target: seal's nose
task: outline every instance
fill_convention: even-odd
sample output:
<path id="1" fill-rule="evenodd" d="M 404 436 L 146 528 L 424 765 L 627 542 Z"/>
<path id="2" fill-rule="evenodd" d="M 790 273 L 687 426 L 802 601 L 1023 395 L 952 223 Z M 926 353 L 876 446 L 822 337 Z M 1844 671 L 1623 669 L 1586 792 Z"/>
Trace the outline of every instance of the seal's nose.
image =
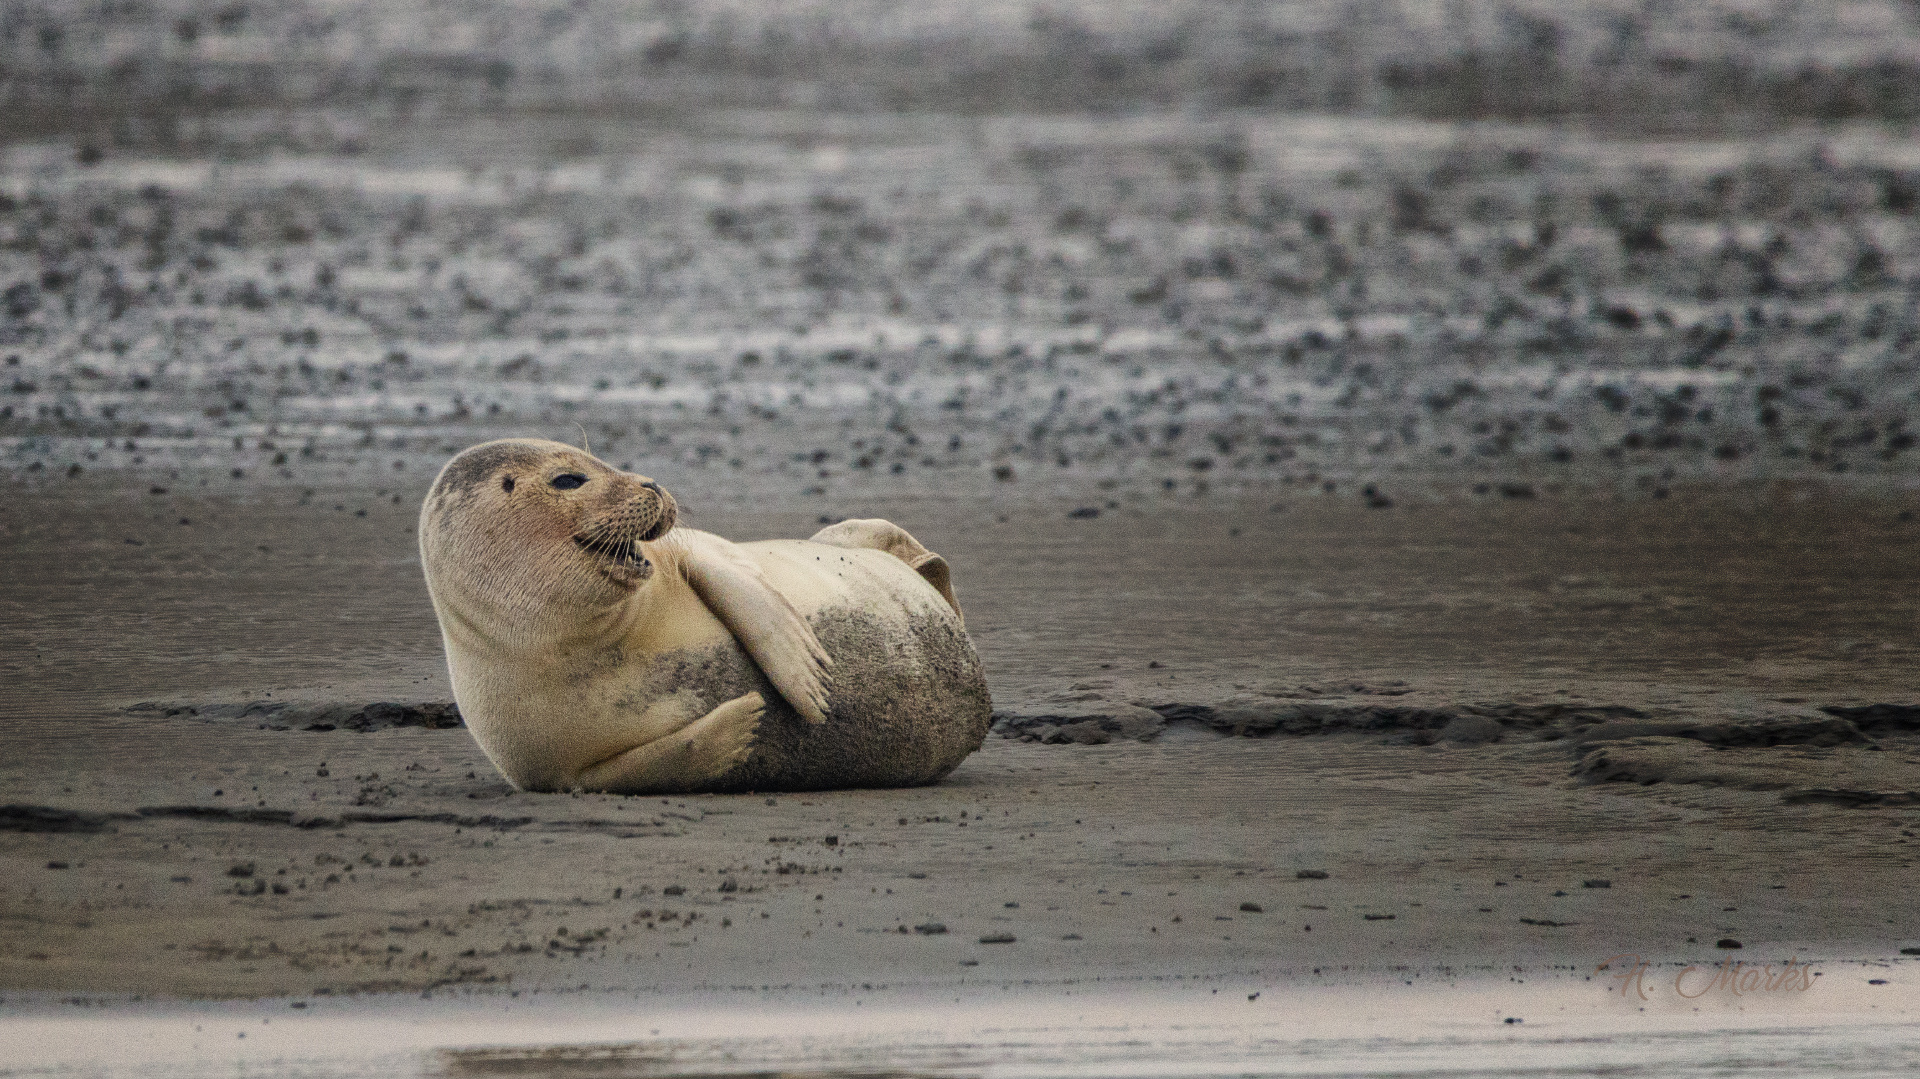
<path id="1" fill-rule="evenodd" d="M 655 482 L 648 480 L 639 484 L 643 491 L 634 497 L 635 508 L 652 518 L 652 523 L 639 533 L 638 538 L 644 541 L 653 541 L 672 529 L 677 521 L 677 504 L 671 495 Z"/>

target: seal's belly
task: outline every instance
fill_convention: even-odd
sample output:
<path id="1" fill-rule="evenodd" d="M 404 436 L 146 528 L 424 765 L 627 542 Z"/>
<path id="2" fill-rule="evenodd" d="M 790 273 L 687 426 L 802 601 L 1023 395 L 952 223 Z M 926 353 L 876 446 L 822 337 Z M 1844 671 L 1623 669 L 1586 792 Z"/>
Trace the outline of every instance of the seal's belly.
<path id="1" fill-rule="evenodd" d="M 789 706 L 738 642 L 729 637 L 710 646 L 652 655 L 637 665 L 616 709 L 637 719 L 664 706 L 693 719 L 747 692 L 759 692 L 767 703 L 751 755 L 710 789 L 756 790 L 915 785 L 940 779 L 983 742 L 990 721 L 991 705 L 978 657 L 957 619 L 943 609 L 880 611 L 835 605 L 813 612 L 807 620 L 834 661 L 829 721 L 809 724 Z"/>

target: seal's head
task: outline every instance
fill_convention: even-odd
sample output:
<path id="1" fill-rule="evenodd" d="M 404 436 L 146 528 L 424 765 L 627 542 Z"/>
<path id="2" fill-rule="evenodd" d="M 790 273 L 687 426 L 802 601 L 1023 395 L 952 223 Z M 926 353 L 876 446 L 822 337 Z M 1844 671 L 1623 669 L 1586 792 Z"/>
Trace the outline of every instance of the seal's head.
<path id="1" fill-rule="evenodd" d="M 654 570 L 641 544 L 661 538 L 674 526 L 677 512 L 673 497 L 649 478 L 617 470 L 582 450 L 556 442 L 517 439 L 488 442 L 462 451 L 443 468 L 421 509 L 420 538 L 423 566 L 444 627 L 449 614 L 480 627 L 490 637 L 515 636 L 508 627 L 539 622 L 549 613 L 578 618 L 582 608 L 615 604 L 639 590 Z"/>

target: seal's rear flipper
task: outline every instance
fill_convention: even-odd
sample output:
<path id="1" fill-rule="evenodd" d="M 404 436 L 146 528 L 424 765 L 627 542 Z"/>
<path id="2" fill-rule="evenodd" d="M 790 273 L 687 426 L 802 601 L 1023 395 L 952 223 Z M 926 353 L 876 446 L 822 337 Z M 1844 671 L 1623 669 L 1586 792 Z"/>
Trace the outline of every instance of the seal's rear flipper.
<path id="1" fill-rule="evenodd" d="M 932 552 L 928 552 L 919 558 L 908 563 L 914 569 L 934 587 L 953 610 L 964 628 L 964 615 L 951 585 L 949 565 L 942 556 Z"/>
<path id="2" fill-rule="evenodd" d="M 804 618 L 766 579 L 759 566 L 726 539 L 692 529 L 674 529 L 667 541 L 677 548 L 681 573 L 699 596 L 742 645 L 795 710 L 810 723 L 824 723 L 827 717 L 831 659 Z"/>
<path id="3" fill-rule="evenodd" d="M 901 527 L 885 519 L 850 519 L 824 528 L 811 537 L 811 541 L 843 547 L 877 549 L 893 555 L 914 569 L 931 584 L 960 618 L 964 628 L 964 616 L 951 584 L 950 569 L 944 558 L 929 550 Z"/>

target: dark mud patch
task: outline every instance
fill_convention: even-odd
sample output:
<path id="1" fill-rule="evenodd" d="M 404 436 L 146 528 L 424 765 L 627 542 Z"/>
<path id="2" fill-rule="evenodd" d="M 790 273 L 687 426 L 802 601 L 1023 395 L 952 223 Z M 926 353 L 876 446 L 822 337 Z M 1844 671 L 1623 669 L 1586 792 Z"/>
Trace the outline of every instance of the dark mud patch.
<path id="1" fill-rule="evenodd" d="M 1900 733 L 1920 733 L 1920 704 L 1875 703 L 1863 706 L 1824 706 L 1819 711 L 1855 723 L 1862 731 L 1871 734 Z"/>
<path id="2" fill-rule="evenodd" d="M 1108 699 L 1097 693 L 1068 693 L 995 711 L 992 731 L 1003 738 L 1054 745 L 1090 745 L 1122 740 L 1153 742 L 1167 738 L 1371 735 L 1384 744 L 1417 746 L 1569 741 L 1573 746 L 1651 737 L 1689 740 L 1718 748 L 1867 745 L 1876 737 L 1920 731 L 1920 707 L 1898 704 L 1822 708 L 1819 713 L 1686 715 L 1667 709 L 1619 704 L 1533 704 L 1512 702 L 1406 703 L 1343 699 L 1300 700 L 1244 694 L 1217 700 L 1144 703 Z"/>
<path id="3" fill-rule="evenodd" d="M 173 702 L 141 702 L 125 709 L 130 714 L 193 719 L 200 721 L 278 731 L 295 730 L 321 732 L 343 730 L 361 733 L 400 728 L 451 729 L 465 726 L 456 704 L 449 701 L 404 703 L 388 702 L 306 702 L 260 701 L 193 703 Z"/>
<path id="4" fill-rule="evenodd" d="M 132 814 L 103 813 L 35 805 L 9 804 L 0 806 L 0 832 L 50 833 L 59 834 L 90 834 L 105 831 L 117 820 L 135 819 Z"/>
<path id="5" fill-rule="evenodd" d="M 1644 737 L 1668 737 L 1692 740 L 1717 748 L 1761 748 L 1779 746 L 1831 747 L 1845 745 L 1864 745 L 1870 741 L 1867 733 L 1850 720 L 1834 717 L 1772 716 L 1684 721 L 1660 720 L 1614 720 L 1584 729 L 1574 736 L 1581 743 L 1609 742 Z"/>
<path id="6" fill-rule="evenodd" d="M 1869 791 L 1828 788 L 1811 788 L 1789 792 L 1781 799 L 1788 804 L 1830 804 L 1853 808 L 1869 808 L 1907 806 L 1920 806 L 1920 791 Z"/>
<path id="7" fill-rule="evenodd" d="M 1697 786 L 1742 791 L 1781 792 L 1781 800 L 1789 804 L 1826 804 L 1853 808 L 1920 807 L 1920 758 L 1905 752 L 1889 752 L 1874 744 L 1825 747 L 1811 744 L 1731 747 L 1720 747 L 1684 738 L 1653 736 L 1592 744 L 1574 764 L 1570 776 L 1582 784 Z"/>
<path id="8" fill-rule="evenodd" d="M 91 834 L 107 831 L 122 823 L 161 819 L 292 827 L 299 829 L 335 829 L 354 824 L 418 823 L 500 831 L 530 828 L 539 831 L 616 833 L 624 837 L 660 834 L 662 829 L 677 829 L 679 825 L 659 817 L 624 820 L 597 818 L 572 819 L 424 811 L 301 811 L 263 807 L 229 807 L 187 804 L 144 806 L 132 811 L 89 811 L 50 806 L 13 804 L 0 807 L 0 831 L 71 834 Z"/>
<path id="9" fill-rule="evenodd" d="M 991 731 L 1003 737 L 1052 745 L 1069 744 L 1092 745 L 1118 740 L 1157 741 L 1168 732 L 1168 721 L 1161 713 L 1143 706 L 1118 701 L 1086 700 L 1035 704 L 1021 709 L 994 712 Z"/>
<path id="10" fill-rule="evenodd" d="M 1268 739 L 1342 738 L 1379 745 L 1481 749 L 1497 746 L 1559 744 L 1574 758 L 1568 777 L 1577 784 L 1720 788 L 1739 791 L 1776 792 L 1789 804 L 1824 804 L 1856 808 L 1920 807 L 1920 748 L 1911 737 L 1915 707 L 1902 704 L 1833 707 L 1787 714 L 1680 714 L 1671 709 L 1623 704 L 1534 704 L 1518 702 L 1409 702 L 1363 698 L 1301 699 L 1245 694 L 1207 702 L 1132 703 L 1105 699 L 1099 692 L 1068 692 L 996 712 L 993 730 L 1002 738 L 1048 745 L 1096 745 L 1129 740 L 1158 743 L 1239 738 Z"/>
<path id="11" fill-rule="evenodd" d="M 344 827 L 351 824 L 420 823 L 504 831 L 527 828 L 545 831 L 584 832 L 613 832 L 629 836 L 655 833 L 675 826 L 662 819 L 613 820 L 609 819 L 543 819 L 533 816 L 472 815 L 449 812 L 367 811 L 360 810 L 303 812 L 266 808 L 233 808 L 193 805 L 143 807 L 137 812 L 140 818 L 165 817 L 290 826 L 303 829 Z"/>
<path id="12" fill-rule="evenodd" d="M 1554 741 L 1618 720 L 1653 720 L 1653 714 L 1638 708 L 1607 705 L 1532 705 L 1480 702 L 1465 704 L 1398 703 L 1403 691 L 1359 687 L 1354 691 L 1369 696 L 1385 696 L 1396 703 L 1342 698 L 1290 699 L 1276 696 L 1240 695 L 1210 701 L 1128 702 L 1105 700 L 1091 694 L 1068 694 L 995 712 L 994 731 L 1004 737 L 1047 744 L 1096 744 L 1125 739 L 1150 741 L 1224 737 L 1263 738 L 1281 736 L 1372 735 L 1389 744 L 1420 746 L 1441 743 L 1476 745 L 1518 741 Z"/>

